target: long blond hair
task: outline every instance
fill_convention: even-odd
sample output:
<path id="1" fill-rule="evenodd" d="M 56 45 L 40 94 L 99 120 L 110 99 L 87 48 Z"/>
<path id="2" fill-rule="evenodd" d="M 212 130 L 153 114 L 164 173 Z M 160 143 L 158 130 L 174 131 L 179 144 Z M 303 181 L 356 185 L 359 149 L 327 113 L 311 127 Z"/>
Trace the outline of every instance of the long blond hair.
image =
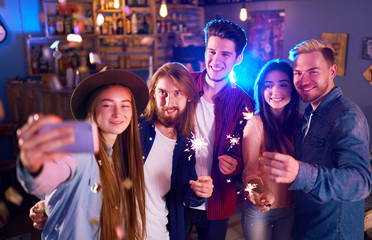
<path id="1" fill-rule="evenodd" d="M 133 240 L 144 239 L 146 231 L 145 221 L 145 187 L 143 165 L 137 118 L 137 112 L 134 97 L 128 88 L 131 95 L 132 113 L 132 118 L 130 124 L 124 132 L 118 135 L 113 147 L 113 151 L 111 159 L 107 152 L 107 146 L 99 130 L 99 151 L 96 155 L 97 164 L 99 164 L 99 169 L 102 188 L 103 203 L 102 204 L 101 217 L 99 224 L 101 239 L 116 239 L 115 227 L 124 225 L 125 229 L 126 239 Z M 111 85 L 98 89 L 93 93 L 88 104 L 88 113 L 86 119 L 87 120 L 96 122 L 95 111 L 98 101 L 98 96 Z M 133 183 L 132 187 L 128 189 L 120 185 L 128 178 Z"/>
<path id="2" fill-rule="evenodd" d="M 187 98 L 187 102 L 186 106 L 180 126 L 176 126 L 177 132 L 185 137 L 191 137 L 191 132 L 194 132 L 195 125 L 194 124 L 194 115 L 197 104 L 200 98 L 197 90 L 195 82 L 191 74 L 183 64 L 179 63 L 171 62 L 173 63 L 167 63 L 161 66 L 156 72 L 153 76 L 150 86 L 149 95 L 149 101 L 146 110 L 145 117 L 148 119 L 156 119 L 156 112 L 155 114 L 156 103 L 154 95 L 155 95 L 155 90 L 159 80 L 162 77 L 168 77 L 172 79 L 177 88 L 179 88 L 186 97 Z"/>

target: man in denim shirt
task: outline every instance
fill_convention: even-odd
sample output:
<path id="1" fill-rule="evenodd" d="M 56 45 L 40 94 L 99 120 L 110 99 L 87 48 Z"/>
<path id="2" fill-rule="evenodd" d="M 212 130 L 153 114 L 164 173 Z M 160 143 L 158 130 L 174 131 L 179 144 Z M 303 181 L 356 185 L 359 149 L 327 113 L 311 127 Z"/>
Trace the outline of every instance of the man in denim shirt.
<path id="1" fill-rule="evenodd" d="M 364 211 L 364 199 L 370 193 L 371 179 L 371 173 L 369 161 L 369 131 L 367 121 L 359 107 L 343 95 L 340 87 L 335 87 L 334 80 L 337 68 L 334 62 L 334 49 L 320 40 L 309 40 L 295 46 L 290 52 L 290 60 L 294 60 L 294 84 L 303 101 L 311 103 L 305 110 L 303 122 L 300 127 L 296 143 L 297 160 L 284 154 L 266 152 L 260 159 L 264 165 L 264 169 L 269 173 L 273 182 L 292 183 L 290 189 L 295 191 L 295 220 L 293 232 L 294 239 L 363 239 Z"/>

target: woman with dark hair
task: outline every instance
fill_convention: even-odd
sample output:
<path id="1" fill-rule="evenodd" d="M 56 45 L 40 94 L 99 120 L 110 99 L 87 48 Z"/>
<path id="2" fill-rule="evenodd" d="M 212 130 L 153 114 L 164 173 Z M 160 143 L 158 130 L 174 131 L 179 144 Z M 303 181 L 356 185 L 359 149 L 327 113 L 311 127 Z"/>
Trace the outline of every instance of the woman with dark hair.
<path id="1" fill-rule="evenodd" d="M 290 235 L 293 221 L 293 195 L 289 189 L 289 184 L 281 184 L 272 182 L 262 170 L 258 159 L 264 151 L 285 153 L 294 156 L 295 152 L 294 146 L 297 129 L 301 116 L 298 111 L 299 103 L 299 97 L 293 84 L 293 69 L 288 63 L 282 60 L 276 59 L 268 62 L 261 70 L 255 82 L 255 95 L 256 110 L 255 114 L 248 122 L 244 130 L 243 147 L 244 168 L 242 177 L 245 185 L 250 187 L 253 191 L 245 191 L 247 198 L 244 202 L 242 221 L 243 230 L 245 238 L 251 240 L 281 239 L 286 240 L 291 239 Z"/>
<path id="2" fill-rule="evenodd" d="M 45 197 L 45 211 L 49 218 L 46 222 L 42 234 L 42 239 L 117 239 L 116 230 L 124 228 L 126 239 L 144 239 L 146 231 L 145 220 L 145 188 L 143 164 L 137 118 L 137 110 L 140 114 L 144 109 L 148 100 L 148 90 L 144 81 L 139 76 L 124 70 L 114 69 L 105 71 L 92 75 L 79 84 L 73 93 L 71 99 L 71 110 L 76 119 L 94 122 L 98 127 L 99 149 L 98 154 L 88 153 L 73 154 L 67 153 L 53 153 L 60 147 L 74 143 L 74 130 L 66 126 L 42 132 L 38 131 L 44 126 L 62 121 L 59 117 L 52 115 L 45 116 L 36 114 L 30 117 L 28 122 L 18 132 L 20 151 L 20 161 L 18 169 L 18 176 L 22 184 L 29 193 L 41 198 Z M 133 184 L 125 186 L 128 181 Z"/>

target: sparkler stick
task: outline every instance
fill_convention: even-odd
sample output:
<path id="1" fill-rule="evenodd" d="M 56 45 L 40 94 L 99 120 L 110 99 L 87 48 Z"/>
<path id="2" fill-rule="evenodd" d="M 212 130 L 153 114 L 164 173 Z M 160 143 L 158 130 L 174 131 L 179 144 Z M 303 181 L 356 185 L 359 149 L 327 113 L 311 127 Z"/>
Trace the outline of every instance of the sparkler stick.
<path id="1" fill-rule="evenodd" d="M 200 157 L 199 152 L 202 149 L 207 147 L 208 143 L 206 142 L 204 137 L 198 134 L 196 134 L 192 133 L 192 138 L 190 139 L 191 143 L 191 149 L 195 151 L 195 153 L 200 161 L 200 165 L 203 166 L 203 162 L 202 161 L 199 157 Z M 191 160 L 191 156 L 192 156 L 191 154 L 188 158 L 189 162 Z M 200 174 L 203 175 L 202 172 L 202 168 L 203 170 L 202 166 L 201 169 Z M 190 149 L 185 149 L 185 151 L 190 151 Z"/>

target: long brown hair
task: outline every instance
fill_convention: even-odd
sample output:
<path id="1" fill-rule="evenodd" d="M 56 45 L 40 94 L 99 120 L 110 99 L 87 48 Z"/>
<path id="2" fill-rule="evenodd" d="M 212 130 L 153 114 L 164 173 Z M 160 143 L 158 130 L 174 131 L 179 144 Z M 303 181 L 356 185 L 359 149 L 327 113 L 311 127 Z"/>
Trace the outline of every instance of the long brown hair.
<path id="1" fill-rule="evenodd" d="M 266 63 L 262 68 L 256 80 L 254 88 L 254 97 L 256 105 L 256 113 L 258 113 L 262 119 L 264 131 L 264 137 L 265 149 L 268 151 L 275 151 L 283 153 L 291 153 L 291 147 L 282 139 L 287 138 L 291 144 L 294 144 L 300 117 L 298 112 L 299 104 L 299 96 L 293 83 L 293 69 L 285 60 L 275 59 Z M 289 77 L 291 87 L 292 85 L 291 100 L 284 108 L 283 113 L 283 121 L 276 118 L 272 111 L 270 106 L 266 102 L 264 98 L 264 82 L 268 73 L 275 70 L 281 71 Z"/>
<path id="2" fill-rule="evenodd" d="M 137 112 L 134 97 L 128 88 L 131 95 L 132 112 L 132 116 L 130 124 L 124 132 L 119 134 L 114 144 L 111 159 L 107 152 L 107 146 L 99 130 L 99 153 L 95 155 L 99 168 L 103 200 L 101 214 L 101 218 L 99 224 L 101 239 L 116 239 L 115 226 L 125 226 L 126 238 L 130 240 L 144 239 L 146 231 L 145 220 L 145 189 L 143 165 L 137 118 Z M 98 103 L 98 96 L 112 84 L 95 91 L 90 98 L 88 105 L 88 113 L 86 119 L 90 121 L 96 121 L 95 110 Z M 129 178 L 133 184 L 132 188 L 127 189 L 121 186 L 125 179 Z"/>
<path id="3" fill-rule="evenodd" d="M 154 94 L 155 96 L 155 89 L 161 77 L 167 77 L 171 78 L 178 89 L 180 89 L 187 99 L 186 109 L 184 111 L 182 120 L 179 126 L 176 126 L 177 133 L 185 137 L 191 137 L 191 132 L 194 132 L 195 125 L 194 124 L 194 115 L 196 107 L 200 97 L 197 90 L 195 82 L 191 74 L 184 65 L 178 63 L 172 62 L 174 63 L 167 63 L 161 66 L 156 72 L 153 76 L 150 86 L 149 95 L 149 101 L 147 106 L 145 115 L 147 119 L 156 119 L 156 115 L 155 111 L 156 105 Z"/>

